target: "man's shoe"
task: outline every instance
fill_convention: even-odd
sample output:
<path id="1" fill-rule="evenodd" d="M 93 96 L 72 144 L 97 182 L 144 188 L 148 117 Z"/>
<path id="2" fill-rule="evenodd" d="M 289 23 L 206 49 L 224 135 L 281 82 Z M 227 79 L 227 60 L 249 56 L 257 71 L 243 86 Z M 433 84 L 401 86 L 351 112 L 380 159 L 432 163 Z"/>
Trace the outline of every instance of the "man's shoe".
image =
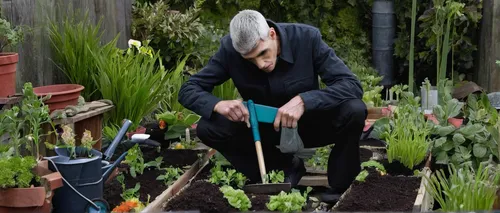
<path id="1" fill-rule="evenodd" d="M 306 168 L 305 168 L 303 160 L 295 156 L 292 162 L 292 166 L 290 171 L 289 174 L 286 174 L 284 183 L 290 183 L 292 188 L 294 188 L 297 186 L 301 179 L 306 173 Z"/>
<path id="2" fill-rule="evenodd" d="M 332 188 L 330 189 L 329 189 L 324 193 L 320 195 L 321 202 L 323 202 L 334 205 L 334 204 L 338 202 L 338 201 L 342 195 L 346 190 L 347 189 Z"/>

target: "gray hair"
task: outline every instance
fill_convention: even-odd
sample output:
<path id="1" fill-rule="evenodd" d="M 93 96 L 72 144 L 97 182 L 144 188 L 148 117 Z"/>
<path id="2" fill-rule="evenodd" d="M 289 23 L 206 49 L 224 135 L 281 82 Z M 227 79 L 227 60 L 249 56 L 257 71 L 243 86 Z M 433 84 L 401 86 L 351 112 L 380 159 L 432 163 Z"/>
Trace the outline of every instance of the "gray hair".
<path id="1" fill-rule="evenodd" d="M 230 23 L 230 34 L 232 41 L 233 47 L 241 54 L 246 54 L 256 47 L 257 43 L 260 39 L 265 40 L 269 39 L 269 30 L 270 28 L 266 20 L 262 14 L 254 10 L 241 10 L 238 14 L 234 16 Z"/>

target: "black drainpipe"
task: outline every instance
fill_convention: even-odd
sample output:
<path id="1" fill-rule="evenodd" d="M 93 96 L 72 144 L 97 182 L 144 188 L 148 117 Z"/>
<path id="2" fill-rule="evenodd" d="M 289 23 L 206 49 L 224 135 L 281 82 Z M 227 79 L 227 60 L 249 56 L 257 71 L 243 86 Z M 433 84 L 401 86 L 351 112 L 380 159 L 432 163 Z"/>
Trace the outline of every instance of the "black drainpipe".
<path id="1" fill-rule="evenodd" d="M 381 82 L 381 85 L 388 87 L 392 86 L 394 77 L 393 64 L 393 59 L 394 49 L 393 45 L 395 36 L 395 30 L 396 26 L 395 19 L 394 4 L 394 0 L 374 0 L 372 10 L 372 53 L 373 63 L 375 68 L 381 76 L 385 76 Z"/>

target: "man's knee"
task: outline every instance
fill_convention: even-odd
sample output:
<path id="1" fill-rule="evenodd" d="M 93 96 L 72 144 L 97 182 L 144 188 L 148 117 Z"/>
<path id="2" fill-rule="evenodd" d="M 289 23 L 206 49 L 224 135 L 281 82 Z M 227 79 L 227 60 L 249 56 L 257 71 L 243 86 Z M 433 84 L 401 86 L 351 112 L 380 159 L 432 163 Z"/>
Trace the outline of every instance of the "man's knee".
<path id="1" fill-rule="evenodd" d="M 343 115 L 344 113 L 350 116 L 351 118 L 356 120 L 357 121 L 365 122 L 367 115 L 367 108 L 365 104 L 362 100 L 358 99 L 353 99 L 347 101 L 342 104 L 341 108 Z"/>

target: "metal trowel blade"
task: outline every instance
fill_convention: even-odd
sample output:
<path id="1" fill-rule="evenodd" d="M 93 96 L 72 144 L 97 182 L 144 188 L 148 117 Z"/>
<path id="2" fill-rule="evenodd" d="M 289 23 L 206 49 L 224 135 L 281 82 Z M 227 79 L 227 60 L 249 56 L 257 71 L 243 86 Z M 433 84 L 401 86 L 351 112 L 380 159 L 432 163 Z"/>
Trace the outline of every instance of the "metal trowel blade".
<path id="1" fill-rule="evenodd" d="M 259 194 L 277 194 L 281 192 L 282 191 L 287 192 L 287 193 L 291 191 L 291 184 L 289 183 L 272 183 L 268 184 L 249 184 L 244 186 L 243 189 L 246 193 Z"/>

